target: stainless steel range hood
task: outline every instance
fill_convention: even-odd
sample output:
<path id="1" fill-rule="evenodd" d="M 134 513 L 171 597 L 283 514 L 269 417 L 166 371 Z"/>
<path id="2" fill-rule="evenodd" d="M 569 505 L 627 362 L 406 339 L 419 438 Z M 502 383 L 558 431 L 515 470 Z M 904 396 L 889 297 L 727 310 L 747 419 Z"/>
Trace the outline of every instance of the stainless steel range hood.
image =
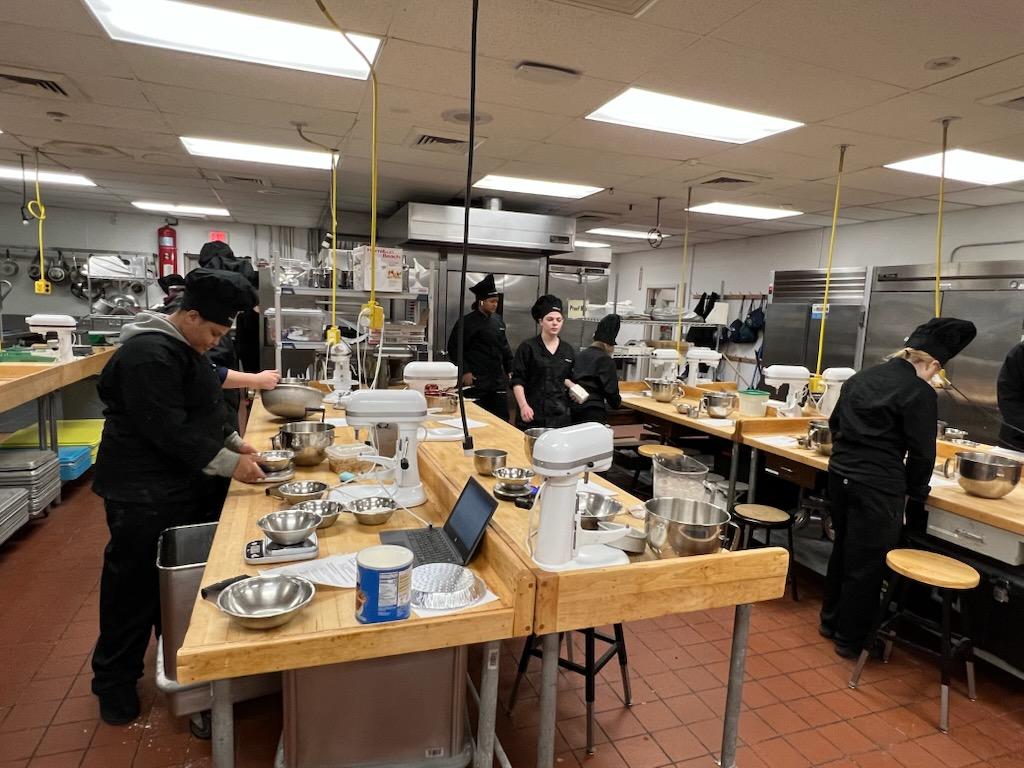
<path id="1" fill-rule="evenodd" d="M 478 249 L 482 248 L 538 254 L 572 253 L 574 249 L 575 223 L 574 218 L 478 208 L 470 210 L 470 245 Z M 409 203 L 396 212 L 380 229 L 381 238 L 395 245 L 419 244 L 428 245 L 448 245 L 461 244 L 463 239 L 464 211 L 462 207 L 415 203 Z"/>

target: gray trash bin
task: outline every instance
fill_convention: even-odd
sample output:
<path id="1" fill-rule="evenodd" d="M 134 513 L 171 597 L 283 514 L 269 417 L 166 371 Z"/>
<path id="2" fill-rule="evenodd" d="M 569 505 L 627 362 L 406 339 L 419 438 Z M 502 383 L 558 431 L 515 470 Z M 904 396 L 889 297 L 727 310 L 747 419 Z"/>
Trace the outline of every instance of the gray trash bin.
<path id="1" fill-rule="evenodd" d="M 158 542 L 157 565 L 159 579 L 162 633 L 159 643 L 156 676 L 157 687 L 167 695 L 169 712 L 175 716 L 191 715 L 211 709 L 210 683 L 183 685 L 177 684 L 176 669 L 176 655 L 183 643 L 201 584 L 206 564 L 217 527 L 217 522 L 169 528 L 163 531 Z M 234 702 L 254 698 L 280 690 L 280 674 L 271 674 L 231 679 L 230 700 Z"/>

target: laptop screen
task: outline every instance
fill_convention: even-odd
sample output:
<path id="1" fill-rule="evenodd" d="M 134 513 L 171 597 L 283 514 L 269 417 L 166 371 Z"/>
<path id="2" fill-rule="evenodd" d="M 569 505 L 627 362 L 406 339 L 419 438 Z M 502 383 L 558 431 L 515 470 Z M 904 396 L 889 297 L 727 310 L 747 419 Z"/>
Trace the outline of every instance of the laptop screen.
<path id="1" fill-rule="evenodd" d="M 446 522 L 443 530 L 461 556 L 463 564 L 468 564 L 479 544 L 485 530 L 499 502 L 477 481 L 470 477 Z"/>

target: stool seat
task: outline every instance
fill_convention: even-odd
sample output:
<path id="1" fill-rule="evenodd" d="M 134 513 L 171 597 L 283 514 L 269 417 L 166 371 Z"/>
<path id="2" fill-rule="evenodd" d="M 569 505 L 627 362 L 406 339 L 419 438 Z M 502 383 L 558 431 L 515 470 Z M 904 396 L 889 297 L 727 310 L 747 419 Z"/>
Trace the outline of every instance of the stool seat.
<path id="1" fill-rule="evenodd" d="M 963 590 L 975 588 L 980 583 L 980 575 L 974 568 L 952 558 L 936 553 L 912 549 L 895 549 L 887 554 L 886 563 L 893 571 L 909 579 L 934 587 Z"/>
<path id="2" fill-rule="evenodd" d="M 760 525 L 780 525 L 789 523 L 793 520 L 788 513 L 778 508 L 760 504 L 738 504 L 734 508 L 735 513 L 742 519 Z"/>
<path id="3" fill-rule="evenodd" d="M 638 447 L 637 451 L 642 456 L 649 458 L 656 456 L 682 456 L 684 453 L 681 449 L 671 446 L 659 444 L 646 444 Z"/>

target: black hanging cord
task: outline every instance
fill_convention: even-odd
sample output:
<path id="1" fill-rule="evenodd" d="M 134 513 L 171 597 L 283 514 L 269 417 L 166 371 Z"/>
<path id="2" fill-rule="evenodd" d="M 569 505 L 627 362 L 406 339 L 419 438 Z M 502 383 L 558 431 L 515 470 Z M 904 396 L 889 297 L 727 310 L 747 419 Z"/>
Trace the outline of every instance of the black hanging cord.
<path id="1" fill-rule="evenodd" d="M 21 172 L 22 194 L 21 213 L 23 223 L 28 223 L 31 218 L 27 206 L 28 199 L 27 196 L 27 191 L 25 171 L 25 158 L 24 154 L 20 154 Z"/>
<path id="2" fill-rule="evenodd" d="M 979 406 L 951 382 L 947 380 L 949 387 L 956 391 L 964 401 L 968 405 L 985 419 L 998 426 L 1005 426 L 1018 433 L 1024 435 L 1024 429 L 1010 423 L 999 417 L 995 417 L 988 411 Z M 955 404 L 955 399 L 949 391 L 944 388 L 942 389 Z"/>
<path id="3" fill-rule="evenodd" d="M 472 0 L 470 68 L 469 119 L 469 143 L 467 159 L 466 185 L 464 203 L 464 218 L 459 300 L 459 332 L 457 336 L 459 406 L 463 431 L 463 449 L 466 454 L 473 450 L 473 440 L 468 428 L 463 390 L 463 379 L 465 368 L 464 341 L 465 322 L 464 322 L 467 275 L 471 198 L 473 174 L 475 135 L 477 67 L 477 43 L 479 0 Z"/>

